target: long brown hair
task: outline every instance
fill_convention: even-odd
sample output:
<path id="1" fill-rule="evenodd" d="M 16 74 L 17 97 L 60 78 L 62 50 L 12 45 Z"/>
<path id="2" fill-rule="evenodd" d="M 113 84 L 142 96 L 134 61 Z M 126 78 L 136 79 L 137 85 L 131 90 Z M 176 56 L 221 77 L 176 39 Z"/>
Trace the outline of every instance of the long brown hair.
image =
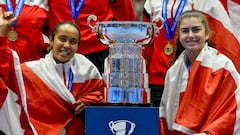
<path id="1" fill-rule="evenodd" d="M 211 37 L 212 33 L 208 23 L 208 21 L 205 15 L 199 11 L 197 10 L 190 10 L 183 12 L 181 15 L 178 19 L 178 28 L 182 22 L 183 19 L 187 18 L 196 17 L 194 18 L 199 18 L 201 21 L 205 29 L 206 34 L 209 34 L 209 38 L 205 41 L 207 42 L 209 46 L 214 47 L 213 43 L 211 39 Z M 175 42 L 174 55 L 173 59 L 171 63 L 171 65 L 174 63 L 179 56 L 185 49 L 182 45 L 179 39 L 180 30 L 181 29 L 177 28 L 177 32 L 174 34 L 176 34 L 175 38 Z"/>

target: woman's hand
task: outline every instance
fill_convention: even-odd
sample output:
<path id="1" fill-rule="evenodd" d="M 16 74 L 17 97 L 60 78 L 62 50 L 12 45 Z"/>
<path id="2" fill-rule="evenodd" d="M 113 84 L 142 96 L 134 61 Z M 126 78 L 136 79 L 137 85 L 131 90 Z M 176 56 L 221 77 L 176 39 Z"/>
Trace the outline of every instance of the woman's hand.
<path id="1" fill-rule="evenodd" d="M 14 15 L 12 11 L 4 11 L 4 13 L 1 7 L 0 8 L 0 36 L 7 35 L 8 27 L 10 26 L 16 21 L 17 17 L 14 17 Z"/>
<path id="2" fill-rule="evenodd" d="M 75 104 L 77 105 L 75 109 L 74 114 L 78 115 L 79 114 L 84 110 L 85 106 L 85 104 L 79 100 L 77 100 Z"/>

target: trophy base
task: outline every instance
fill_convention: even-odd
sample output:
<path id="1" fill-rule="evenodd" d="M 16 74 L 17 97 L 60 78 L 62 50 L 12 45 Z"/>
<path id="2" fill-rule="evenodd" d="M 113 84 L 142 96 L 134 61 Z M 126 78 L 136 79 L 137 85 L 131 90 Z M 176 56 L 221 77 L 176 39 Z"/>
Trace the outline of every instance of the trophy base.
<path id="1" fill-rule="evenodd" d="M 137 107 L 152 107 L 153 106 L 152 103 L 103 103 L 103 106 L 122 106 Z"/>

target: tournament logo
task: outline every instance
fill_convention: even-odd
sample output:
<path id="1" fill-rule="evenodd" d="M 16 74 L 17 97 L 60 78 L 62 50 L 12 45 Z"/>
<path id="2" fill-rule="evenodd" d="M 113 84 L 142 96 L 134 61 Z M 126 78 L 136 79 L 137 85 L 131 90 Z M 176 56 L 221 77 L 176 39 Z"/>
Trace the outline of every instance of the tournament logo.
<path id="1" fill-rule="evenodd" d="M 130 121 L 126 120 L 119 120 L 115 121 L 111 121 L 107 124 L 109 125 L 110 129 L 114 135 L 131 135 L 133 133 L 136 126 L 136 124 Z"/>

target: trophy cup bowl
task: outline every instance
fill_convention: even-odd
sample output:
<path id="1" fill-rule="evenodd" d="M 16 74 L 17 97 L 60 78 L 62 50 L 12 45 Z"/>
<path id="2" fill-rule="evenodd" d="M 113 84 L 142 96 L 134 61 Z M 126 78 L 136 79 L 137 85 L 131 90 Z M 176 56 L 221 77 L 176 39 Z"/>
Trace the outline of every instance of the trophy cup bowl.
<path id="1" fill-rule="evenodd" d="M 149 44 L 152 40 L 155 34 L 160 32 L 158 31 L 163 27 L 157 27 L 155 23 L 147 22 L 127 21 L 108 21 L 96 22 L 95 26 L 90 25 L 92 20 L 96 21 L 97 17 L 94 15 L 90 15 L 87 20 L 88 25 L 92 28 L 92 32 L 96 33 L 98 35 L 99 39 L 103 44 L 108 45 L 121 44 L 127 44 L 144 45 Z"/>

